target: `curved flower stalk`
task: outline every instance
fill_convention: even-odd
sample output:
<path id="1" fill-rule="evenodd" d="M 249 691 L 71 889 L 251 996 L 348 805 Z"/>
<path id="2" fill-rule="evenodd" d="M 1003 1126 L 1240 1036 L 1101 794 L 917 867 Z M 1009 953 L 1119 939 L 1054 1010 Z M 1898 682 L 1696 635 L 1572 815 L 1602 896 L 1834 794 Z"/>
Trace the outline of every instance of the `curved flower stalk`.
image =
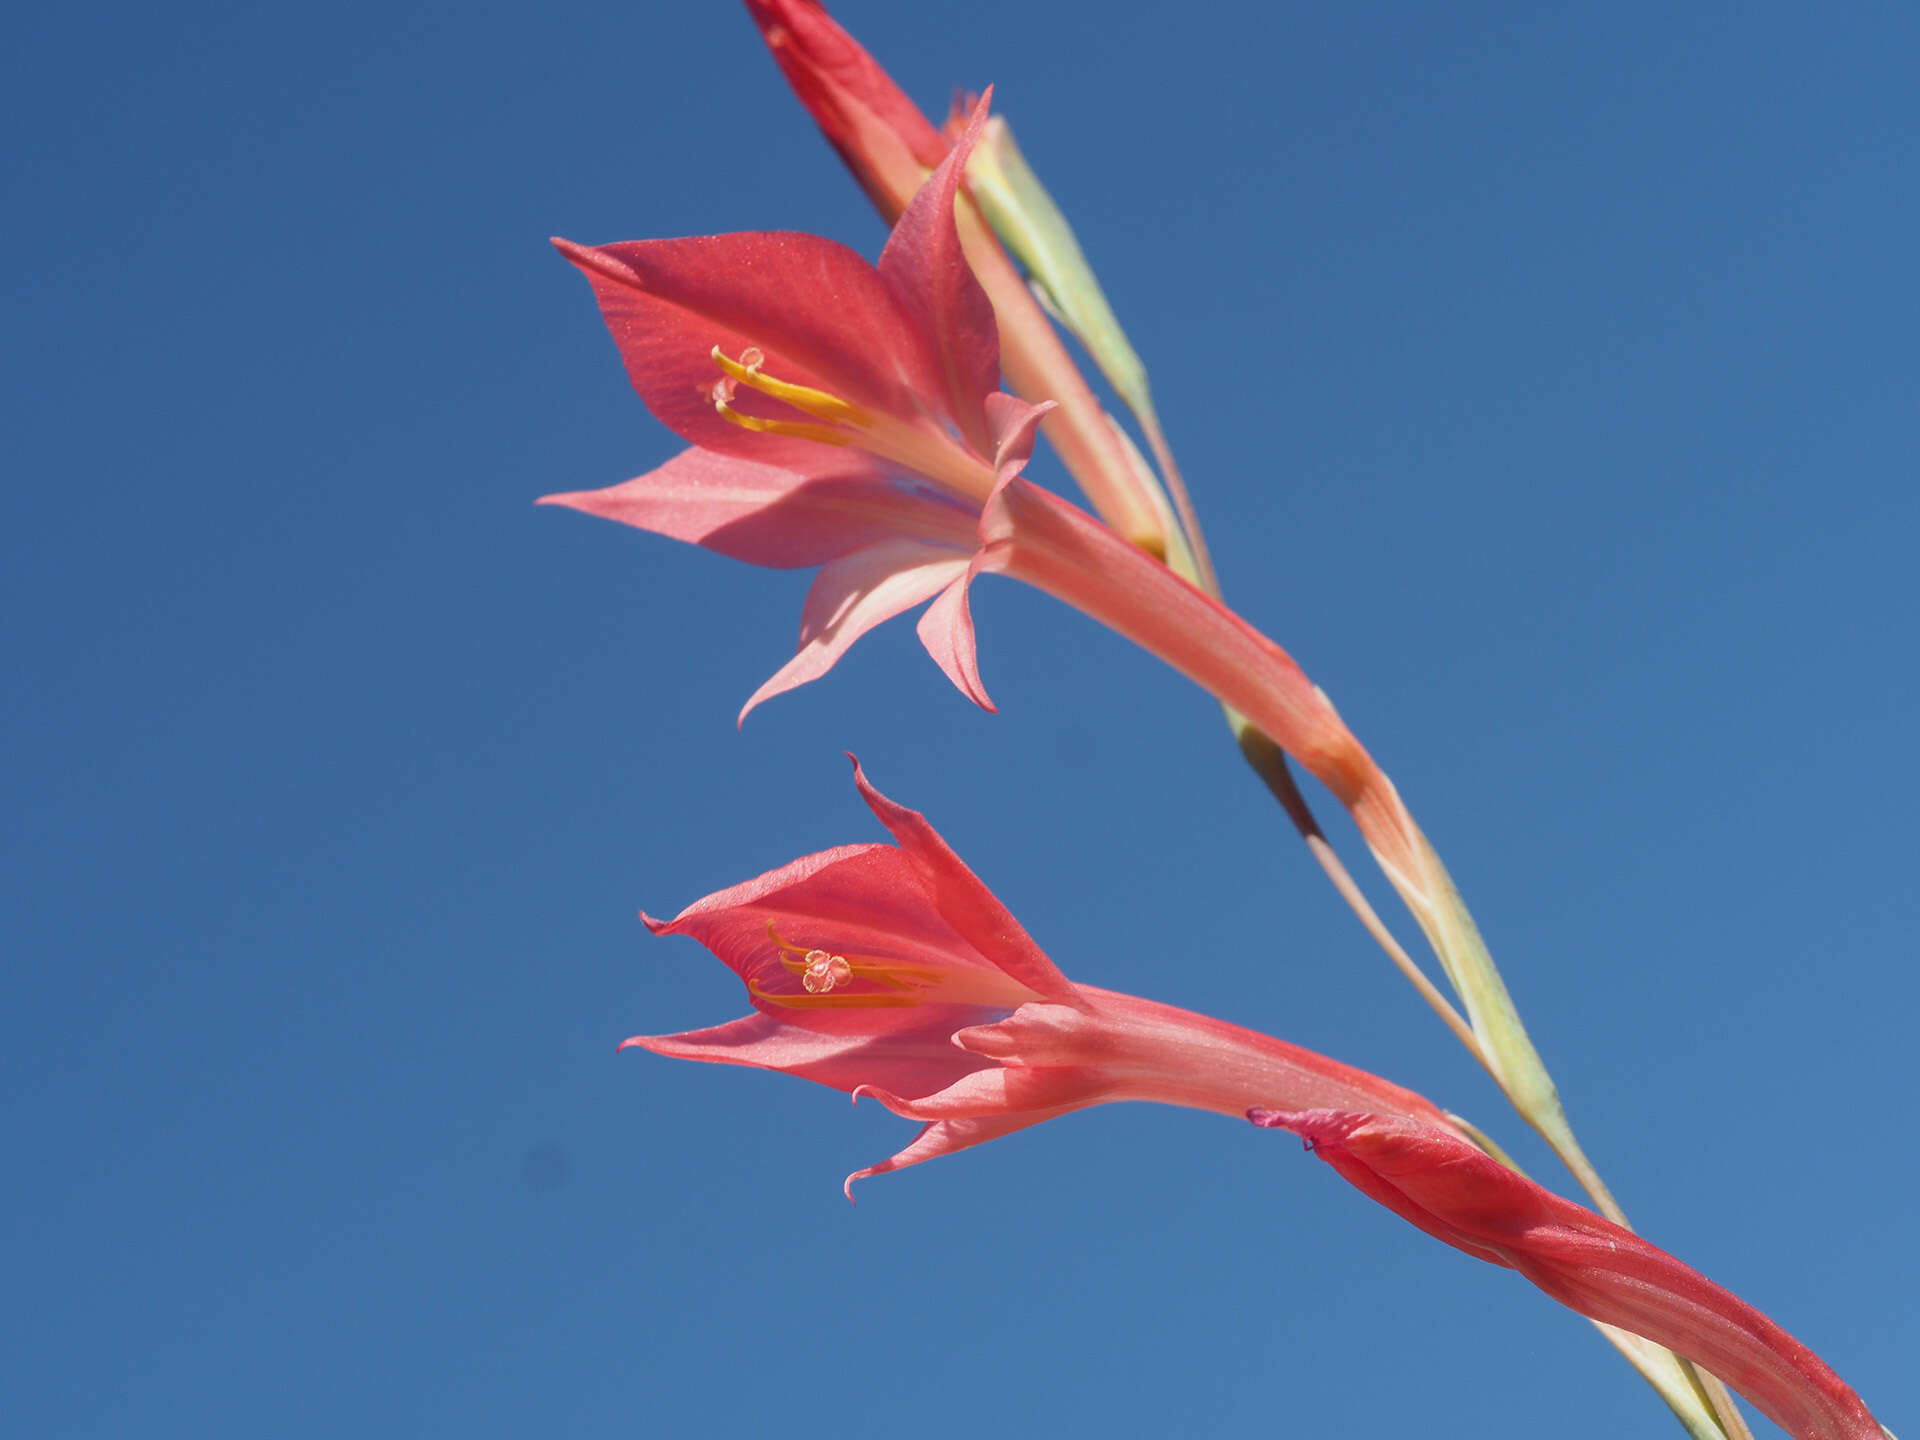
<path id="1" fill-rule="evenodd" d="M 1045 421 L 1044 432 L 1098 513 L 1130 542 L 1159 557 L 1188 562 L 1184 541 L 1164 493 L 1102 406 L 979 209 L 963 194 L 956 221 L 967 258 L 989 298 L 1000 328 L 1003 364 L 1013 391 L 1033 403 L 1053 402 L 1059 407 Z M 818 0 L 746 0 L 747 9 L 792 88 L 889 226 L 903 214 L 928 174 L 948 156 L 963 126 L 935 127 L 864 48 L 832 19 Z"/>
<path id="2" fill-rule="evenodd" d="M 1819 1357 L 1755 1308 L 1626 1229 L 1517 1174 L 1450 1131 L 1412 1118 L 1317 1109 L 1294 1112 L 1255 1108 L 1248 1117 L 1261 1126 L 1290 1130 L 1355 1187 L 1424 1231 L 1477 1258 L 1518 1271 L 1551 1298 L 1605 1325 L 1618 1327 L 1667 1347 L 1727 1382 L 1797 1440 L 1882 1440 L 1883 1430 L 1860 1399 Z"/>
<path id="3" fill-rule="evenodd" d="M 855 764 L 859 791 L 896 843 L 845 846 L 810 856 L 695 902 L 670 922 L 642 916 L 654 934 L 695 937 L 743 979 L 754 1012 L 717 1028 L 623 1042 L 668 1056 L 778 1070 L 879 1102 L 899 1115 L 926 1122 L 917 1137 L 896 1155 L 846 1178 L 847 1195 L 856 1180 L 929 1160 L 1097 1103 L 1150 1100 L 1241 1117 L 1251 1105 L 1364 1107 L 1445 1128 L 1445 1114 L 1415 1092 L 1318 1054 L 1190 1011 L 1071 982 L 920 814 L 891 802 L 872 787 Z"/>

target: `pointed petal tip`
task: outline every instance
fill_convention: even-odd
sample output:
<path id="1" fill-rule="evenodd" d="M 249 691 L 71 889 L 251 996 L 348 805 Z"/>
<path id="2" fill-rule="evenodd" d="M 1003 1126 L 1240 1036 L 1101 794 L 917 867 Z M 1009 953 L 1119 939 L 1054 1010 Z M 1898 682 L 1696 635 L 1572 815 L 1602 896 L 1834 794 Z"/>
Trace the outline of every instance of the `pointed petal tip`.
<path id="1" fill-rule="evenodd" d="M 995 484 L 987 504 L 991 506 L 1005 487 L 1021 476 L 1031 456 L 1039 429 L 1046 416 L 1059 407 L 1057 402 L 1050 400 L 1032 404 L 1004 392 L 997 392 L 986 397 L 985 406 L 994 447 Z"/>
<path id="2" fill-rule="evenodd" d="M 979 672 L 975 635 L 968 594 L 980 558 L 977 554 L 967 570 L 942 591 L 923 613 L 915 629 L 926 650 L 961 693 L 987 713 L 999 713 L 985 688 Z"/>
<path id="3" fill-rule="evenodd" d="M 639 917 L 652 934 L 658 936 L 672 933 L 675 922 L 671 921 L 664 921 L 652 916 L 647 912 L 642 910 L 637 913 Z"/>
<path id="4" fill-rule="evenodd" d="M 760 686 L 744 703 L 736 718 L 736 732 L 741 733 L 744 729 L 744 722 L 749 715 L 767 701 L 793 687 L 788 685 L 775 684 L 779 678 L 777 675 Z"/>
<path id="5" fill-rule="evenodd" d="M 843 1182 L 843 1192 L 850 1203 L 857 1204 L 852 1189 L 855 1182 L 867 1179 L 899 1169 L 896 1156 L 849 1174 Z"/>
<path id="6" fill-rule="evenodd" d="M 895 1113 L 905 1115 L 910 1102 L 891 1092 L 870 1083 L 864 1083 L 855 1087 L 850 1093 L 850 1098 L 856 1106 L 862 1097 L 873 1099 Z"/>
<path id="7" fill-rule="evenodd" d="M 877 819 L 890 830 L 900 821 L 924 823 L 924 817 L 895 801 L 878 789 L 869 778 L 858 758 L 850 752 L 846 753 L 854 768 L 854 779 L 859 793 Z"/>
<path id="8" fill-rule="evenodd" d="M 550 241 L 561 254 L 579 269 L 626 285 L 644 288 L 631 268 L 602 249 L 584 245 L 559 237 L 550 237 Z"/>
<path id="9" fill-rule="evenodd" d="M 768 701 L 807 682 L 789 677 L 787 667 L 783 667 L 759 686 L 746 700 L 736 718 L 736 732 L 743 732 L 745 721 L 751 713 Z"/>

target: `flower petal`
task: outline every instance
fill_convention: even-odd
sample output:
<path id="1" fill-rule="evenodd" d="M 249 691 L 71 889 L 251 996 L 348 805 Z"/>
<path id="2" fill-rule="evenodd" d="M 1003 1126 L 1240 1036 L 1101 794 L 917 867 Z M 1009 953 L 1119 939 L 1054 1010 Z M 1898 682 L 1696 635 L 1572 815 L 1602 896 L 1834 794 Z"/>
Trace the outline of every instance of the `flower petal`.
<path id="1" fill-rule="evenodd" d="M 849 1202 L 853 1200 L 852 1187 L 856 1181 L 905 1168 L 1013 1133 L 1082 1107 L 1077 1104 L 1052 1109 L 984 1115 L 964 1119 L 939 1121 L 928 1124 L 909 1145 L 887 1160 L 850 1174 L 842 1185 Z"/>
<path id="2" fill-rule="evenodd" d="M 750 986 L 756 1008 L 796 1026 L 841 1035 L 891 1033 L 925 1023 L 944 1026 L 943 1045 L 955 1029 L 992 1020 L 1034 997 L 1034 992 L 972 946 L 943 915 L 919 866 L 895 845 L 873 844 L 837 848 L 807 857 L 697 901 L 670 922 L 641 916 L 655 935 L 687 935 L 701 942 Z M 787 962 L 813 947 L 927 974 L 934 981 L 910 1007 L 825 1007 L 779 1003 L 802 995 L 801 982 Z"/>
<path id="3" fill-rule="evenodd" d="M 905 1118 L 932 1121 L 964 1119 L 977 1116 L 1048 1109 L 1058 1112 L 1112 1098 L 1112 1088 L 1100 1069 L 1089 1067 L 1004 1067 L 996 1065 L 968 1073 L 939 1091 L 916 1098 L 899 1095 L 877 1085 L 865 1084 L 853 1090 L 855 1100 L 868 1095 Z"/>
<path id="4" fill-rule="evenodd" d="M 934 339 L 948 410 L 967 442 L 982 456 L 993 449 L 983 408 L 986 397 L 999 391 L 1000 368 L 998 335 L 993 308 L 974 274 L 961 247 L 954 207 L 966 162 L 986 122 L 991 90 L 988 86 L 964 134 L 916 194 L 894 228 L 878 262 L 879 273 L 918 330 Z"/>
<path id="5" fill-rule="evenodd" d="M 969 603 L 969 586 L 984 562 L 978 554 L 944 590 L 918 621 L 916 631 L 926 650 L 963 695 L 991 714 L 998 710 L 985 690 L 979 672 L 975 635 Z"/>
<path id="6" fill-rule="evenodd" d="M 749 698 L 739 715 L 740 724 L 763 701 L 820 677 L 868 630 L 941 592 L 968 567 L 969 557 L 951 547 L 906 539 L 889 539 L 831 561 L 817 575 L 804 604 L 799 651 Z"/>
<path id="7" fill-rule="evenodd" d="M 998 710 L 985 690 L 979 671 L 975 632 L 970 609 L 970 585 L 979 573 L 999 570 L 1009 552 L 1004 544 L 985 544 L 968 567 L 924 613 L 916 630 L 929 654 L 964 696 L 992 714 Z M 1032 406 L 1001 391 L 987 397 L 986 411 L 995 457 L 995 498 L 1020 476 L 1035 443 L 1039 421 L 1055 407 L 1051 401 Z M 996 500 L 990 497 L 987 509 L 992 512 Z"/>
<path id="8" fill-rule="evenodd" d="M 819 564 L 886 538 L 905 535 L 970 545 L 976 518 L 958 506 L 880 475 L 860 453 L 810 443 L 812 471 L 800 472 L 694 446 L 645 475 L 603 489 L 548 495 L 537 503 L 563 506 L 708 548 L 736 559 L 773 568 L 798 568 Z"/>
<path id="9" fill-rule="evenodd" d="M 1057 403 L 1051 400 L 1031 404 L 1015 396 L 997 390 L 986 397 L 985 408 L 993 449 L 997 491 L 1022 473 L 1036 442 L 1039 424 L 1048 413 L 1058 408 Z"/>
<path id="10" fill-rule="evenodd" d="M 1593 1319 L 1653 1340 L 1692 1360 L 1734 1388 L 1797 1440 L 1881 1440 L 1881 1428 L 1855 1393 L 1819 1358 L 1765 1315 L 1638 1235 L 1520 1176 L 1448 1130 L 1413 1120 L 1330 1110 L 1252 1113 L 1256 1123 L 1299 1133 L 1338 1173 L 1429 1233 L 1482 1259 L 1513 1266 L 1552 1298 Z"/>
<path id="11" fill-rule="evenodd" d="M 764 373 L 915 422 L 923 413 L 923 400 L 946 395 L 944 369 L 932 339 L 917 328 L 873 266 L 852 249 L 831 240 L 796 232 L 746 232 L 588 247 L 557 238 L 554 243 L 588 278 L 636 389 L 654 415 L 692 444 L 804 471 L 819 463 L 820 442 L 747 430 L 726 421 L 713 407 L 713 386 L 722 377 L 710 354 L 716 345 L 735 360 L 750 347 L 762 351 Z M 802 414 L 743 385 L 734 394 L 735 409 L 769 418 L 804 421 Z"/>
<path id="12" fill-rule="evenodd" d="M 919 875 L 942 919 L 978 953 L 1036 994 L 1072 1005 L 1081 1004 L 1077 988 L 1052 962 L 987 886 L 972 872 L 921 814 L 893 802 L 873 787 L 855 759 L 855 780 L 865 801 L 898 842 L 900 851 Z"/>
<path id="13" fill-rule="evenodd" d="M 792 1074 L 847 1093 L 880 1074 L 889 1084 L 907 1094 L 938 1093 L 989 1063 L 963 1053 L 947 1042 L 947 1024 L 925 1025 L 878 1035 L 838 1034 L 803 1028 L 761 1011 L 722 1025 L 673 1035 L 631 1037 L 620 1048 L 637 1047 L 672 1058 L 755 1067 Z"/>

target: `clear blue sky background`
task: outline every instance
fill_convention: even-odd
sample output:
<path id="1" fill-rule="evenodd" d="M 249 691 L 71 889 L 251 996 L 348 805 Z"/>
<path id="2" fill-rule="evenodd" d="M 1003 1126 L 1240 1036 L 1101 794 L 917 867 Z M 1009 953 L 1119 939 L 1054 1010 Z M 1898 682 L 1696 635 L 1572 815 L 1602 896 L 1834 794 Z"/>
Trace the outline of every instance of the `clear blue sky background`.
<path id="1" fill-rule="evenodd" d="M 875 253 L 884 236 L 732 4 L 27 4 L 13 10 L 0 56 L 4 423 L 0 1124 L 7 1164 L 0 1387 L 14 1434 L 101 1435 L 1678 1435 L 1651 1395 L 1576 1317 L 1369 1205 L 1287 1139 L 1193 1112 L 1110 1106 L 839 1196 L 840 1177 L 901 1145 L 911 1124 L 792 1079 L 613 1053 L 618 1039 L 741 1014 L 738 985 L 690 941 L 650 941 L 636 920 L 826 845 L 876 838 L 839 751 L 932 817 L 1072 975 L 1234 1018 L 1381 1071 L 1483 1121 L 1544 1176 L 1551 1162 L 1335 902 L 1231 748 L 1206 697 L 1077 615 L 1001 581 L 975 600 L 997 719 L 971 710 L 895 623 L 826 680 L 732 728 L 738 702 L 789 653 L 803 581 L 531 504 L 536 494 L 624 480 L 674 450 L 627 385 L 585 287 L 544 241 L 809 228 Z M 1920 18 L 1908 4 L 1476 5 L 844 3 L 837 10 L 929 109 L 987 80 L 1073 220 L 1144 356 L 1239 608 L 1297 653 L 1392 772 L 1472 901 L 1589 1148 L 1645 1232 L 1770 1311 L 1845 1374 L 1897 1431 L 1920 1428 L 1916 1352 L 1916 646 Z"/>

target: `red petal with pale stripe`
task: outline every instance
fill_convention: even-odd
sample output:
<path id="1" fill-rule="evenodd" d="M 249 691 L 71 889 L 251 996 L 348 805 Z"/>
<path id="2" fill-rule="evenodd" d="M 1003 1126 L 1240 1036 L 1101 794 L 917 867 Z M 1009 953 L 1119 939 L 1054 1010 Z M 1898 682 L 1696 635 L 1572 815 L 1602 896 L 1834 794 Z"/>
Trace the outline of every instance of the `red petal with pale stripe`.
<path id="1" fill-rule="evenodd" d="M 799 1027 L 758 1011 L 724 1025 L 673 1035 L 632 1037 L 619 1048 L 642 1048 L 667 1057 L 776 1070 L 850 1093 L 879 1073 L 905 1093 L 937 1093 L 989 1063 L 959 1051 L 947 1040 L 950 1021 L 894 1028 L 881 1035 L 833 1034 Z"/>
<path id="2" fill-rule="evenodd" d="M 539 503 L 562 506 L 705 547 L 749 563 L 775 568 L 810 567 L 886 539 L 904 536 L 971 548 L 977 517 L 957 505 L 882 476 L 859 453 L 813 444 L 811 460 L 827 463 L 807 474 L 697 447 L 688 449 L 649 473 L 603 489 L 545 496 Z"/>

